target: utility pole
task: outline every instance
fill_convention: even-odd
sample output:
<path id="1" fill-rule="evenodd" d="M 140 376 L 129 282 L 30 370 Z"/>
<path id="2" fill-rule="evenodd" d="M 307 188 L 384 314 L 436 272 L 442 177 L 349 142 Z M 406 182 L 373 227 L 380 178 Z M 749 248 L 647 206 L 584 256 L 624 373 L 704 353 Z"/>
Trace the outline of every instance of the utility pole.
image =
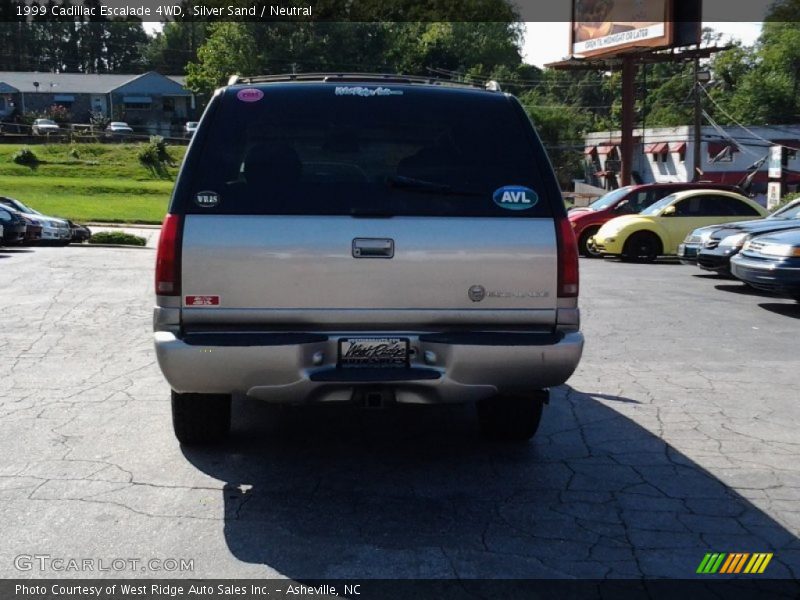
<path id="1" fill-rule="evenodd" d="M 631 184 L 632 180 L 633 145 L 633 132 L 635 116 L 635 93 L 636 57 L 629 55 L 624 55 L 622 65 L 622 113 L 621 144 L 620 149 L 621 155 L 620 186 L 626 186 Z"/>
<path id="2" fill-rule="evenodd" d="M 702 109 L 701 105 L 699 75 L 699 58 L 695 56 L 694 61 L 693 86 L 694 113 L 693 136 L 693 168 L 691 181 L 697 181 L 699 177 L 699 171 L 701 167 L 701 113 Z"/>
<path id="3" fill-rule="evenodd" d="M 693 136 L 693 166 L 692 181 L 696 181 L 700 178 L 701 161 L 702 121 L 701 84 L 709 81 L 710 75 L 708 71 L 700 71 L 700 61 L 699 57 L 694 57 L 693 90 L 694 111 Z"/>

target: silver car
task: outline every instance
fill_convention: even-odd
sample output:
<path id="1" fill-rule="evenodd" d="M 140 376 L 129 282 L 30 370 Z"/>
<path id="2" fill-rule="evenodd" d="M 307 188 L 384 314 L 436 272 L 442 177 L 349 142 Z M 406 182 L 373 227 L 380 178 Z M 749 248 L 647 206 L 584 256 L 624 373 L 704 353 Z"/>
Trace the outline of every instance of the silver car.
<path id="1" fill-rule="evenodd" d="M 577 247 L 547 155 L 518 100 L 503 92 L 401 76 L 312 75 L 252 78 L 233 83 L 215 93 L 186 156 L 161 233 L 156 268 L 155 348 L 159 364 L 171 387 L 174 432 L 183 444 L 202 443 L 224 438 L 230 427 L 231 396 L 244 395 L 273 403 L 343 402 L 378 408 L 396 403 L 476 403 L 483 433 L 493 439 L 528 440 L 536 431 L 550 387 L 565 383 L 579 363 L 584 341 L 579 329 Z"/>
<path id="2" fill-rule="evenodd" d="M 16 199 L 0 196 L 0 204 L 4 204 L 18 211 L 27 217 L 38 221 L 42 227 L 42 233 L 41 242 L 59 245 L 69 245 L 72 236 L 70 226 L 66 220 L 46 215 L 44 215 L 20 201 Z"/>

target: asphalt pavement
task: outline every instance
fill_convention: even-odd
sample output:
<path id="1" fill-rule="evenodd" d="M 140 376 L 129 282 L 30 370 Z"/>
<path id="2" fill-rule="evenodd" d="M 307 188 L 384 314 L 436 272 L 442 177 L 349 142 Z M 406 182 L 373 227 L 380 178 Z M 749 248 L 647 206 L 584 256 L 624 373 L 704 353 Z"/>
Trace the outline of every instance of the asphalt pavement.
<path id="1" fill-rule="evenodd" d="M 470 407 L 409 407 L 380 411 L 324 407 L 281 410 L 241 398 L 235 404 L 232 440 L 222 446 L 201 450 L 180 449 L 171 431 L 168 387 L 157 368 L 151 342 L 153 249 L 67 248 L 0 249 L 0 471 L 0 577 L 250 577 L 331 578 L 335 577 L 520 578 L 692 577 L 706 552 L 775 552 L 767 572 L 772 577 L 800 576 L 799 303 L 753 293 L 738 283 L 706 276 L 697 269 L 676 264 L 635 265 L 588 259 L 581 261 L 583 326 L 587 341 L 583 362 L 568 384 L 554 390 L 537 438 L 520 448 L 481 442 Z M 65 572 L 18 557 L 89 558 L 95 569 Z M 101 572 L 96 567 L 121 558 L 160 562 Z"/>

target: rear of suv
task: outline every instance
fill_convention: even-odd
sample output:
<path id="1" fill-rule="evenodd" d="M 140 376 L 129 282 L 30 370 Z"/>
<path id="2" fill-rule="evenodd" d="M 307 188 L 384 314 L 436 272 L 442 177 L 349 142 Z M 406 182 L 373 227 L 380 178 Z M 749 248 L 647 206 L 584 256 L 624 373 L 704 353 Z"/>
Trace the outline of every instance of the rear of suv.
<path id="1" fill-rule="evenodd" d="M 519 101 L 505 93 L 401 76 L 355 75 L 307 75 L 242 79 L 214 93 L 189 147 L 161 231 L 156 269 L 155 347 L 159 364 L 171 388 L 174 433 L 184 445 L 218 440 L 228 434 L 232 396 L 244 395 L 274 403 L 346 402 L 374 406 L 402 403 L 476 402 L 482 431 L 493 439 L 528 440 L 536 431 L 550 387 L 564 383 L 577 368 L 584 341 L 579 329 L 577 246 L 549 160 Z"/>

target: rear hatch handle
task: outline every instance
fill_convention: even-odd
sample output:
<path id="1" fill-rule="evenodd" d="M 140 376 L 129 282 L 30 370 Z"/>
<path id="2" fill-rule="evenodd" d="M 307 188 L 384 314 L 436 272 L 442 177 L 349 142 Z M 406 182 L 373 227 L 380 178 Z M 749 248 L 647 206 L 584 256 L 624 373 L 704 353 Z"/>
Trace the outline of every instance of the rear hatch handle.
<path id="1" fill-rule="evenodd" d="M 392 258 L 394 255 L 394 240 L 390 238 L 355 238 L 352 242 L 352 254 L 354 258 Z"/>

